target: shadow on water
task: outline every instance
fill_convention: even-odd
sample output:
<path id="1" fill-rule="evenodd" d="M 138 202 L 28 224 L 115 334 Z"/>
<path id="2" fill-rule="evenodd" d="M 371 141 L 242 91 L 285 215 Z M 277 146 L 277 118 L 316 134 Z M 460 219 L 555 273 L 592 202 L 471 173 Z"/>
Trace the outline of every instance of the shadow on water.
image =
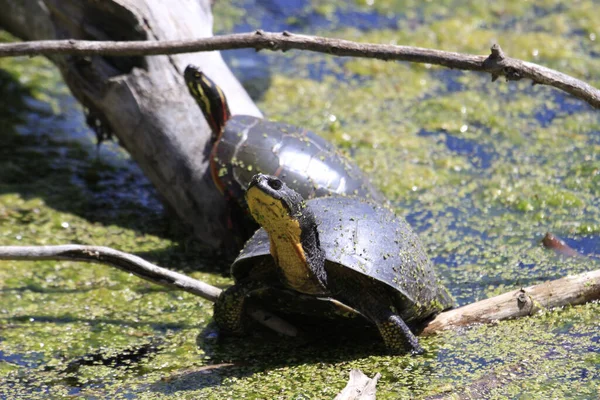
<path id="1" fill-rule="evenodd" d="M 96 326 L 108 324 L 109 325 L 114 325 L 119 327 L 126 326 L 138 327 L 149 326 L 158 333 L 164 333 L 169 330 L 175 330 L 188 329 L 192 328 L 192 325 L 181 323 L 166 323 L 159 321 L 151 322 L 147 321 L 143 322 L 137 322 L 130 319 L 90 318 L 84 318 L 67 315 L 55 317 L 51 317 L 42 315 L 21 315 L 21 316 L 4 319 L 4 323 L 8 324 L 12 324 L 24 322 L 32 322 L 58 324 L 70 324 L 75 323 Z"/>
<path id="2" fill-rule="evenodd" d="M 196 390 L 221 385 L 225 379 L 238 379 L 262 373 L 278 373 L 277 369 L 285 369 L 303 365 L 320 364 L 328 365 L 362 359 L 373 356 L 388 354 L 376 330 L 369 327 L 338 323 L 334 329 L 332 325 L 311 326 L 303 325 L 305 336 L 298 338 L 286 338 L 267 332 L 242 338 L 221 338 L 216 342 L 211 343 L 205 339 L 202 332 L 198 337 L 198 346 L 202 348 L 210 359 L 210 364 L 197 368 L 180 372 L 166 380 L 157 381 L 144 390 L 166 394 Z M 410 355 L 397 357 L 398 363 L 410 364 Z M 437 353 L 435 349 L 420 357 L 435 358 Z"/>
<path id="3" fill-rule="evenodd" d="M 158 215 L 163 211 L 151 186 L 133 162 L 114 152 L 114 144 L 104 144 L 98 147 L 93 142 L 93 135 L 87 128 L 73 98 L 65 95 L 57 99 L 61 114 L 54 113 L 52 104 L 35 99 L 27 88 L 23 86 L 8 73 L 0 71 L 1 109 L 8 111 L 7 115 L 1 115 L 3 128 L 2 135 L 0 181 L 2 194 L 15 189 L 26 197 L 42 196 L 53 207 L 62 211 L 73 211 L 96 222 L 111 223 L 118 215 L 119 204 L 128 203 L 128 213 L 136 212 L 154 215 Z M 126 227 L 141 227 L 140 223 L 131 218 Z M 136 209 L 130 206 L 135 203 Z M 119 192 L 113 193 L 116 188 Z"/>
<path id="4" fill-rule="evenodd" d="M 448 132 L 432 132 L 424 130 L 420 130 L 419 135 L 424 137 L 439 136 L 439 140 L 444 142 L 447 148 L 458 155 L 464 156 L 474 167 L 484 169 L 489 168 L 498 156 L 491 145 L 481 144 L 475 141 L 459 137 Z"/>
<path id="5" fill-rule="evenodd" d="M 66 94 L 59 95 L 55 102 L 38 100 L 28 87 L 24 86 L 10 73 L 0 69 L 0 194 L 16 193 L 25 200 L 40 198 L 50 207 L 60 212 L 74 214 L 90 222 L 108 226 L 116 225 L 126 230 L 153 235 L 171 240 L 174 244 L 169 248 L 137 254 L 154 262 L 168 260 L 171 266 L 193 260 L 205 259 L 209 270 L 224 271 L 228 267 L 204 249 L 193 238 L 190 232 L 163 209 L 156 191 L 137 165 L 115 142 L 105 142 L 98 146 L 94 135 L 85 123 L 84 116 L 74 98 Z M 25 223 L 29 219 L 27 215 L 31 209 L 14 210 Z"/>
<path id="6" fill-rule="evenodd" d="M 203 351 L 207 365 L 180 371 L 151 383 L 130 390 L 123 388 L 126 393 L 134 394 L 139 391 L 166 394 L 190 391 L 221 385 L 225 379 L 239 379 L 259 373 L 265 373 L 307 364 L 333 364 L 388 354 L 375 328 L 361 324 L 322 321 L 320 325 L 313 320 L 303 326 L 303 334 L 296 338 L 282 337 L 261 327 L 253 327 L 251 335 L 243 337 L 222 337 L 216 340 L 206 338 L 211 326 L 204 329 L 197 337 L 196 346 Z M 151 325 L 158 335 L 140 339 L 139 343 L 123 348 L 102 347 L 79 357 L 64 359 L 49 364 L 47 356 L 33 352 L 4 354 L 0 351 L 0 361 L 24 367 L 38 377 L 53 371 L 52 379 L 55 384 L 65 385 L 74 395 L 82 389 L 104 384 L 102 380 L 91 379 L 81 374 L 80 367 L 88 366 L 88 375 L 94 368 L 107 367 L 117 372 L 113 379 L 137 373 L 144 373 L 145 360 L 159 356 L 164 350 L 166 331 L 172 332 L 193 328 L 185 324 L 167 324 L 159 322 L 136 323 L 132 321 L 106 318 L 89 319 L 66 316 L 53 318 L 45 316 L 25 315 L 5 321 L 12 324 L 31 321 L 64 324 L 78 324 L 128 326 Z M 37 384 L 27 376 L 22 376 L 21 383 L 35 390 Z M 398 363 L 414 366 L 409 355 L 396 357 Z M 438 348 L 432 348 L 420 358 L 436 359 Z M 427 374 L 434 372 L 426 364 L 416 368 Z"/>

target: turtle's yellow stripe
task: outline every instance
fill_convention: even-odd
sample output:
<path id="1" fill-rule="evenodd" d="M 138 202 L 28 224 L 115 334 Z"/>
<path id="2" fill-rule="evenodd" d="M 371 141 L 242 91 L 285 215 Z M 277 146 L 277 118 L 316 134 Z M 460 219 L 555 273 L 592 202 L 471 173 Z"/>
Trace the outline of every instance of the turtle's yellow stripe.
<path id="1" fill-rule="evenodd" d="M 285 277 L 287 283 L 290 287 L 303 293 L 311 294 L 320 293 L 323 289 L 318 285 L 318 281 L 312 272 L 308 264 L 305 251 L 302 245 L 301 238 L 302 231 L 298 219 L 289 215 L 289 211 L 284 206 L 281 200 L 276 199 L 264 192 L 260 188 L 253 186 L 247 192 L 247 202 L 253 217 L 268 233 L 270 241 L 270 251 L 274 260 L 279 266 Z"/>
<path id="2" fill-rule="evenodd" d="M 219 97 L 219 104 L 221 107 L 221 121 L 226 121 L 229 117 L 226 111 L 226 98 L 222 89 L 211 80 L 204 75 L 202 75 L 202 80 L 207 86 L 216 91 Z M 210 102 L 208 97 L 203 91 L 202 99 L 206 105 L 206 109 L 210 111 L 211 116 L 217 110 L 212 110 L 210 107 Z"/>

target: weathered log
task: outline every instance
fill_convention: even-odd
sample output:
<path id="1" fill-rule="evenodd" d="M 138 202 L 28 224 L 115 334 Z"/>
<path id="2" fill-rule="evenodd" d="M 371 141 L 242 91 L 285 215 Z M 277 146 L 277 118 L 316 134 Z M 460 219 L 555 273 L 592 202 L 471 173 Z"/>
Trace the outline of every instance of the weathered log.
<path id="1" fill-rule="evenodd" d="M 420 335 L 432 334 L 445 330 L 475 324 L 492 323 L 502 320 L 532 315 L 543 310 L 569 305 L 576 305 L 600 299 L 600 269 L 555 280 L 524 288 L 483 300 L 455 309 L 443 312 L 426 325 Z M 61 246 L 0 246 L 0 260 L 66 260 L 104 263 L 134 274 L 151 282 L 193 293 L 214 302 L 222 290 L 198 280 L 154 265 L 138 257 L 106 247 L 75 245 L 63 245 Z M 263 323 L 267 322 L 272 329 L 294 337 L 298 332 L 286 323 L 273 322 L 265 311 L 252 309 L 252 316 Z"/>
<path id="2" fill-rule="evenodd" d="M 72 93 L 88 109 L 101 132 L 112 132 L 137 163 L 156 188 L 164 201 L 181 219 L 192 227 L 197 237 L 208 247 L 214 249 L 233 249 L 236 245 L 225 241 L 232 236 L 226 233 L 225 206 L 208 173 L 208 144 L 211 134 L 202 114 L 184 86 L 182 72 L 188 63 L 200 65 L 205 72 L 222 87 L 227 95 L 233 113 L 261 116 L 259 111 L 226 66 L 218 52 L 147 57 L 80 57 L 57 55 L 49 57 L 59 68 Z M 167 2 L 160 0 L 20 0 L 0 0 L 0 26 L 25 40 L 64 39 L 107 40 L 177 40 L 212 36 L 212 18 L 209 0 L 175 0 Z"/>
<path id="3" fill-rule="evenodd" d="M 464 326 L 476 324 L 492 323 L 502 320 L 516 318 L 533 315 L 546 309 L 550 309 L 567 305 L 576 305 L 600 299 L 600 270 L 588 272 L 566 277 L 516 290 L 441 313 L 424 328 L 421 334 L 429 334 L 448 329 L 452 329 Z"/>

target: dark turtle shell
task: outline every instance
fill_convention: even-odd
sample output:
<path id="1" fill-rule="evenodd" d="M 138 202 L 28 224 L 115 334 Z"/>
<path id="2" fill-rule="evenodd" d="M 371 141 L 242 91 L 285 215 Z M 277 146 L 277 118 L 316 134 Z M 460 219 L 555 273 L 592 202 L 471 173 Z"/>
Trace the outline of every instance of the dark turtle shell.
<path id="1" fill-rule="evenodd" d="M 258 173 L 262 173 L 277 176 L 306 199 L 334 194 L 358 195 L 379 202 L 385 201 L 383 195 L 370 183 L 368 179 L 358 167 L 339 153 L 333 145 L 313 132 L 287 124 L 268 121 L 250 116 L 235 115 L 228 120 L 223 133 L 212 153 L 217 183 L 222 189 L 243 205 L 245 192 L 253 176 Z"/>
<path id="2" fill-rule="evenodd" d="M 327 262 L 338 264 L 346 268 L 348 273 L 359 273 L 370 277 L 390 288 L 397 294 L 396 308 L 405 321 L 418 321 L 452 306 L 452 300 L 446 289 L 438 282 L 431 262 L 424 250 L 421 241 L 405 220 L 387 209 L 354 197 L 328 197 L 306 201 L 317 219 L 320 245 L 326 254 Z M 249 239 L 241 253 L 232 265 L 232 274 L 236 282 L 248 276 L 253 267 L 271 256 L 269 250 L 269 240 L 265 230 L 261 228 Z M 337 275 L 334 279 L 344 279 Z"/>

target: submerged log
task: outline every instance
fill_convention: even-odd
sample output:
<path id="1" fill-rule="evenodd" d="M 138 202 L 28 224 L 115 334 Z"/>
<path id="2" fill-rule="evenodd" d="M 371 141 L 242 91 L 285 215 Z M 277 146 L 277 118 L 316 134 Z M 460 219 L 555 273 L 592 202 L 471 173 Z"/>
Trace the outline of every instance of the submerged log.
<path id="1" fill-rule="evenodd" d="M 99 135 L 114 134 L 150 180 L 166 203 L 183 221 L 191 226 L 199 240 L 211 249 L 224 249 L 231 252 L 237 245 L 227 241 L 225 206 L 220 194 L 214 187 L 208 168 L 208 153 L 210 130 L 201 112 L 185 87 L 182 74 L 186 65 L 192 63 L 198 65 L 223 88 L 228 98 L 233 114 L 262 115 L 227 67 L 218 52 L 161 56 L 105 57 L 101 56 L 81 57 L 56 55 L 49 57 L 57 65 L 74 96 L 89 110 L 89 118 Z M 212 17 L 209 0 L 102 0 L 0 0 L 0 27 L 25 40 L 69 39 L 100 40 L 177 40 L 212 36 Z"/>

